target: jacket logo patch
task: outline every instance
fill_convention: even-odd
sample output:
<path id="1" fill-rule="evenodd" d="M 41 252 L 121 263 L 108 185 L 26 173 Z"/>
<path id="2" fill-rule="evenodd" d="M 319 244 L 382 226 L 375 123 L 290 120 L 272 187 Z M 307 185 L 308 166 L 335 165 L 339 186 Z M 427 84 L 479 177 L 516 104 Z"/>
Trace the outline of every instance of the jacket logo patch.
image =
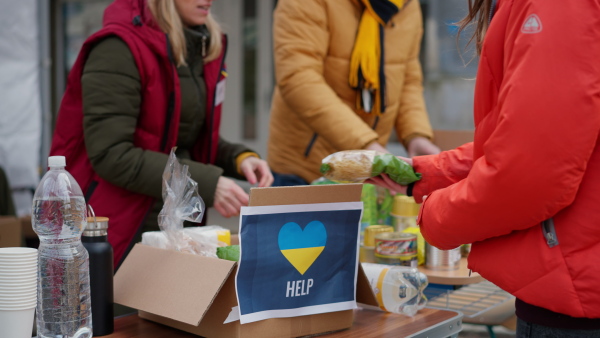
<path id="1" fill-rule="evenodd" d="M 531 14 L 525 21 L 521 29 L 521 32 L 527 34 L 531 34 L 538 33 L 542 31 L 542 23 L 539 17 L 535 14 Z"/>

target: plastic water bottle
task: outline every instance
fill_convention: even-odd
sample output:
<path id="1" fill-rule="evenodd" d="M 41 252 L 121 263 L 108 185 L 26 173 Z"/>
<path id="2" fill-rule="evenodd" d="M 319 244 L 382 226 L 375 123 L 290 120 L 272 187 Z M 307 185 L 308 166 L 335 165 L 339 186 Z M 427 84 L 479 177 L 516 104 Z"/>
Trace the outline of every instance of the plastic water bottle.
<path id="1" fill-rule="evenodd" d="M 64 156 L 53 156 L 48 159 L 49 171 L 44 175 L 36 190 L 33 200 L 32 217 L 33 228 L 40 240 L 38 251 L 38 293 L 37 316 L 37 333 L 39 338 L 59 338 L 92 337 L 92 326 L 88 253 L 81 243 L 81 236 L 86 224 L 86 203 L 80 187 L 75 180 L 65 169 L 66 162 Z"/>
<path id="2" fill-rule="evenodd" d="M 380 308 L 384 311 L 413 316 L 426 305 L 426 298 L 423 292 L 428 284 L 426 275 L 418 271 L 417 267 L 410 267 L 370 263 L 362 263 L 362 267 L 368 279 L 378 301 Z"/>

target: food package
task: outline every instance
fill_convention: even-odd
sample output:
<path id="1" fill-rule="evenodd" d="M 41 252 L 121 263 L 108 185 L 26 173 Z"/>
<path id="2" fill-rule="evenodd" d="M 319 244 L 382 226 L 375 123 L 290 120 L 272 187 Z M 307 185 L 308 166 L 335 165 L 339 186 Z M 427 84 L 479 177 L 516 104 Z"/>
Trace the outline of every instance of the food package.
<path id="1" fill-rule="evenodd" d="M 348 150 L 334 153 L 323 159 L 320 170 L 324 177 L 332 181 L 343 183 L 360 183 L 369 178 L 381 175 L 386 174 L 394 181 L 402 185 L 407 185 L 420 179 L 421 173 L 415 173 L 411 165 L 391 154 L 379 152 L 372 150 Z"/>
<path id="2" fill-rule="evenodd" d="M 217 257 L 217 251 L 219 247 L 230 245 L 230 230 L 217 225 L 210 225 L 199 227 L 187 227 L 180 230 L 182 233 L 177 236 L 178 240 L 185 240 L 185 245 L 179 245 L 179 249 L 175 248 L 164 231 L 151 231 L 142 233 L 142 244 L 162 249 L 175 250 L 183 251 L 189 253 L 215 258 Z"/>
<path id="3" fill-rule="evenodd" d="M 146 243 L 152 243 L 166 249 L 212 257 L 216 257 L 216 248 L 220 246 L 216 236 L 207 236 L 208 233 L 203 234 L 207 229 L 184 230 L 183 224 L 185 220 L 197 223 L 201 223 L 205 209 L 205 205 L 197 190 L 197 183 L 191 178 L 187 165 L 182 165 L 178 162 L 173 148 L 170 154 L 167 164 L 163 173 L 162 195 L 164 203 L 158 217 L 158 223 L 163 235 L 151 234 L 146 235 Z"/>

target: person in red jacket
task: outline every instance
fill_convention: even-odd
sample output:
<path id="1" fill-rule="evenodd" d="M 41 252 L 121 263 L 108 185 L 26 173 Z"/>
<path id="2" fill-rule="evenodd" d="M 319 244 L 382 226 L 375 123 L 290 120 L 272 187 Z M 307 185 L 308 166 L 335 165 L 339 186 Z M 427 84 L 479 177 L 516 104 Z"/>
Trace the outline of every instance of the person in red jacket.
<path id="1" fill-rule="evenodd" d="M 596 0 L 569 1 L 543 0 L 478 0 L 470 2 L 470 12 L 462 22 L 463 26 L 475 20 L 477 28 L 474 38 L 480 55 L 474 103 L 475 141 L 439 154 L 406 159 L 423 178 L 411 186 L 403 187 L 393 183 L 386 177 L 376 177 L 371 182 L 414 196 L 417 202 L 422 203 L 418 223 L 427 242 L 441 249 L 451 249 L 466 243 L 473 243 L 468 259 L 470 268 L 516 297 L 517 337 L 600 337 L 600 61 L 600 2 Z"/>
<path id="2" fill-rule="evenodd" d="M 102 29 L 87 39 L 69 75 L 68 84 L 60 108 L 50 154 L 66 156 L 67 168 L 78 181 L 95 213 L 110 218 L 108 238 L 114 249 L 117 268 L 142 231 L 158 230 L 157 220 L 162 204 L 162 177 L 171 149 L 176 147 L 176 155 L 181 163 L 189 166 L 190 177 L 198 183 L 198 190 L 207 207 L 212 206 L 226 218 L 239 214 L 240 207 L 248 204 L 248 195 L 236 182 L 225 176 L 246 180 L 261 187 L 269 186 L 273 180 L 269 166 L 253 151 L 242 145 L 229 143 L 219 136 L 222 103 L 224 99 L 226 38 L 210 13 L 211 0 L 116 0 L 105 10 Z"/>

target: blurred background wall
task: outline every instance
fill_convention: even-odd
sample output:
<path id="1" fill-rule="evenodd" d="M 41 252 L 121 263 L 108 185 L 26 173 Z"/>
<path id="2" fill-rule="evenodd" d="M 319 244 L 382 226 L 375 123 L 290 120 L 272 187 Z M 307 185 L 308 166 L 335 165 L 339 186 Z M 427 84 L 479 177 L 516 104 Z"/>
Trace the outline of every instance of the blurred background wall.
<path id="1" fill-rule="evenodd" d="M 46 170 L 46 160 L 55 118 L 65 86 L 67 75 L 85 38 L 101 27 L 103 10 L 112 0 L 0 0 L 0 26 L 2 33 L 0 37 L 0 145 L 0 165 L 7 173 L 19 215 L 30 213 L 31 195 L 40 177 Z M 218 0 L 213 3 L 213 12 L 222 23 L 229 36 L 227 61 L 229 73 L 221 134 L 228 140 L 247 144 L 265 156 L 271 95 L 274 83 L 271 36 L 272 14 L 277 0 Z M 473 89 L 477 63 L 472 50 L 464 51 L 465 39 L 456 40 L 457 28 L 455 24 L 466 12 L 467 0 L 421 0 L 425 33 L 422 45 L 421 59 L 423 65 L 426 102 L 433 127 L 437 129 L 473 129 L 472 112 Z M 400 156 L 405 153 L 401 143 L 393 142 L 388 147 Z"/>

